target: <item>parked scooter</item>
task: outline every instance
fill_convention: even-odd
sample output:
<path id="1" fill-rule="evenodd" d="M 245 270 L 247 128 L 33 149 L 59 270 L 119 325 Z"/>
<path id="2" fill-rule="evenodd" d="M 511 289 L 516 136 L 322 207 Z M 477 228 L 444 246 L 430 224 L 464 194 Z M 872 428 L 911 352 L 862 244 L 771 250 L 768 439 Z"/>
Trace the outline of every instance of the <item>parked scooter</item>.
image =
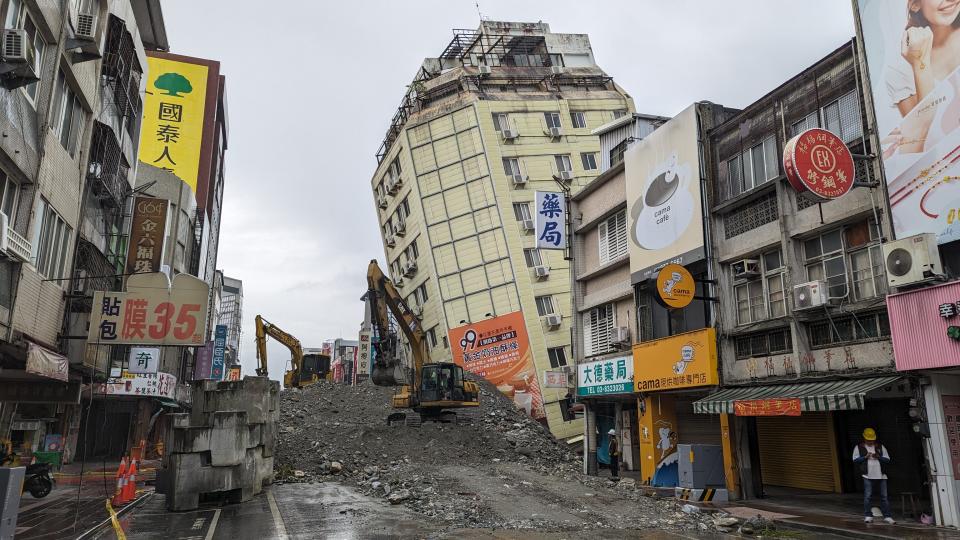
<path id="1" fill-rule="evenodd" d="M 36 462 L 26 465 L 25 476 L 22 491 L 27 491 L 35 498 L 42 498 L 48 495 L 52 490 L 54 486 L 54 481 L 51 475 L 52 464 L 43 462 Z M 7 441 L 0 441 L 0 466 L 13 466 L 18 456 L 12 450 L 12 445 Z"/>

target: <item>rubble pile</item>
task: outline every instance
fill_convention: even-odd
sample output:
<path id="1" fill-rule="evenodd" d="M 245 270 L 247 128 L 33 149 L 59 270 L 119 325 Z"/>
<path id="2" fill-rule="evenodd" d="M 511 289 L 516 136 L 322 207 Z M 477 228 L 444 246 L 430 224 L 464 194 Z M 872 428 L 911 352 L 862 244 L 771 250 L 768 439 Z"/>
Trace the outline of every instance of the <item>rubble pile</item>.
<path id="1" fill-rule="evenodd" d="M 354 485 L 364 494 L 385 499 L 392 504 L 403 504 L 427 517 L 459 527 L 491 527 L 521 529 L 550 527 L 575 528 L 583 523 L 558 523 L 533 513 L 530 518 L 504 520 L 504 492 L 520 506 L 526 501 L 547 501 L 587 518 L 596 512 L 589 503 L 581 504 L 582 492 L 596 492 L 630 502 L 629 510 L 615 515 L 597 513 L 596 526 L 608 528 L 642 526 L 691 531 L 703 530 L 709 522 L 708 515 L 683 513 L 674 501 L 644 497 L 641 489 L 630 480 L 616 483 L 606 479 L 582 475 L 582 460 L 564 443 L 556 440 L 546 427 L 526 415 L 487 381 L 480 379 L 480 405 L 477 409 L 457 410 L 459 416 L 471 416 L 471 424 L 424 423 L 419 427 L 387 424 L 386 418 L 395 411 L 390 404 L 394 389 L 375 386 L 368 382 L 352 386 L 323 381 L 303 389 L 289 389 L 281 392 L 281 411 L 275 463 L 278 482 L 315 482 L 332 481 Z M 560 497 L 544 492 L 540 482 L 549 482 Z"/>

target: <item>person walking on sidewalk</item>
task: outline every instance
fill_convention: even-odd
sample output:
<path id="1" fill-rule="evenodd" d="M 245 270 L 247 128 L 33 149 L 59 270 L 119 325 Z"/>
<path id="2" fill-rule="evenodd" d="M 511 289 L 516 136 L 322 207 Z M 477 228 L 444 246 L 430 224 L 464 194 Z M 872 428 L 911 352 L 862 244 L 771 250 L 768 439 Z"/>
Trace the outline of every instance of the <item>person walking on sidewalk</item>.
<path id="1" fill-rule="evenodd" d="M 619 477 L 619 462 L 620 452 L 615 430 L 611 429 L 608 433 L 609 436 L 608 451 L 610 459 L 610 465 L 611 475 L 614 479 Z"/>
<path id="2" fill-rule="evenodd" d="M 864 523 L 871 523 L 873 519 L 871 498 L 875 489 L 879 489 L 881 508 L 885 523 L 894 524 L 894 520 L 891 516 L 887 487 L 887 476 L 885 472 L 891 461 L 888 451 L 877 438 L 876 430 L 869 427 L 862 432 L 862 439 L 853 451 L 853 462 L 859 465 L 863 480 L 864 488 Z"/>

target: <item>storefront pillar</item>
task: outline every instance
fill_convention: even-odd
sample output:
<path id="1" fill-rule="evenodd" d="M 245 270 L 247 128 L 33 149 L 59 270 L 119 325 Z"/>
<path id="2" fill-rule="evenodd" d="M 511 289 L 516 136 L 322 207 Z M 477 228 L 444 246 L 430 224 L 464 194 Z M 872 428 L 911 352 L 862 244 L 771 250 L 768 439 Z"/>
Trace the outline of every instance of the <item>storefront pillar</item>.
<path id="1" fill-rule="evenodd" d="M 584 444 L 584 473 L 588 475 L 598 475 L 597 452 L 597 438 L 596 415 L 595 406 L 589 401 L 585 401 Z"/>
<path id="2" fill-rule="evenodd" d="M 733 428 L 730 421 L 730 415 L 726 413 L 720 414 L 722 448 L 723 454 L 724 470 L 727 490 L 735 497 L 740 497 L 735 450 L 733 446 L 734 437 Z"/>
<path id="3" fill-rule="evenodd" d="M 677 432 L 676 417 L 673 397 L 669 395 L 654 395 L 646 397 L 640 405 L 639 425 L 640 429 L 640 465 L 641 477 L 644 482 L 656 486 L 677 486 L 679 476 L 677 448 Z"/>
<path id="4" fill-rule="evenodd" d="M 954 465 L 951 457 L 948 428 L 944 408 L 944 398 L 950 399 L 960 395 L 960 377 L 936 374 L 930 374 L 931 384 L 923 386 L 924 398 L 931 438 L 925 440 L 925 454 L 932 480 L 930 493 L 936 524 L 943 526 L 960 526 L 960 481 L 955 479 Z"/>

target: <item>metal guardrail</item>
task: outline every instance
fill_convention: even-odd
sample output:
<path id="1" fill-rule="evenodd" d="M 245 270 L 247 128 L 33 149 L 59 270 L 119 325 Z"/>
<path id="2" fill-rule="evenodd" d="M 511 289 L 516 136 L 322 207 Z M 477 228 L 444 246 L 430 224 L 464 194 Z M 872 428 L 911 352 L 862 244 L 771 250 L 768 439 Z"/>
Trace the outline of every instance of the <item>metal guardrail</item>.
<path id="1" fill-rule="evenodd" d="M 32 245 L 28 240 L 14 230 L 13 226 L 8 226 L 7 234 L 8 238 L 8 252 L 15 257 L 20 259 L 25 262 L 30 260 L 32 251 Z"/>

